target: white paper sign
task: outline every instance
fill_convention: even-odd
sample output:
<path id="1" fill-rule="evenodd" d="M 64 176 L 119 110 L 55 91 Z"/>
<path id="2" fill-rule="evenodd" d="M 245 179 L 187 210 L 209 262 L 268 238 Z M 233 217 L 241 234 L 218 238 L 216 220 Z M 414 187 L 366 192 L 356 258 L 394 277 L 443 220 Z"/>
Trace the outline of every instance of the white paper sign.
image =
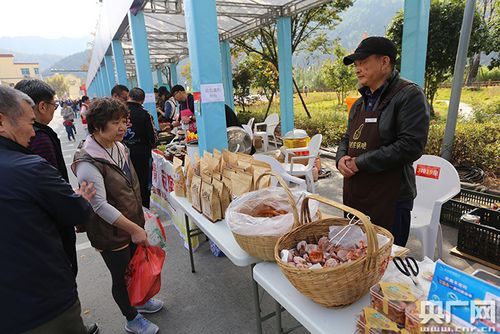
<path id="1" fill-rule="evenodd" d="M 221 83 L 217 83 L 215 84 L 202 84 L 200 85 L 201 93 L 201 103 L 221 102 L 225 102 L 223 84 Z"/>
<path id="2" fill-rule="evenodd" d="M 154 93 L 147 93 L 146 92 L 145 97 L 144 103 L 156 103 L 155 98 L 155 97 Z"/>

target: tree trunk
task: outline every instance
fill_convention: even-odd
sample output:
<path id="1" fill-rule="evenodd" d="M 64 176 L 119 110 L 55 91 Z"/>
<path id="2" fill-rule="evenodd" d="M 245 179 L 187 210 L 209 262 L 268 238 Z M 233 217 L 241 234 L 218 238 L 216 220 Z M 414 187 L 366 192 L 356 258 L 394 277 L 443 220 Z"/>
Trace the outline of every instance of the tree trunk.
<path id="1" fill-rule="evenodd" d="M 269 111 L 272 103 L 275 92 L 273 91 L 270 98 L 268 100 L 268 104 L 265 115 L 264 119 L 267 118 L 268 114 Z"/>
<path id="2" fill-rule="evenodd" d="M 480 64 L 480 53 L 475 55 L 470 59 L 470 66 L 466 84 L 468 86 L 472 85 L 476 78 L 479 70 Z"/>
<path id="3" fill-rule="evenodd" d="M 301 101 L 306 113 L 309 119 L 311 116 L 304 101 L 299 88 L 294 78 L 292 78 L 293 82 L 294 85 Z"/>

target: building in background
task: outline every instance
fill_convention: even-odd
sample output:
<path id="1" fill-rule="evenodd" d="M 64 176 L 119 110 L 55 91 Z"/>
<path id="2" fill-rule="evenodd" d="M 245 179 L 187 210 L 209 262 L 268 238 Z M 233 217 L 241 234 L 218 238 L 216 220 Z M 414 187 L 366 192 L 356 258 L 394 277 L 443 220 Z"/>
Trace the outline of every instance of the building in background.
<path id="1" fill-rule="evenodd" d="M 32 78 L 43 79 L 40 72 L 39 67 L 39 63 L 27 62 L 14 62 L 14 54 L 0 54 L 0 84 L 9 86 L 13 87 L 15 84 L 23 79 Z"/>

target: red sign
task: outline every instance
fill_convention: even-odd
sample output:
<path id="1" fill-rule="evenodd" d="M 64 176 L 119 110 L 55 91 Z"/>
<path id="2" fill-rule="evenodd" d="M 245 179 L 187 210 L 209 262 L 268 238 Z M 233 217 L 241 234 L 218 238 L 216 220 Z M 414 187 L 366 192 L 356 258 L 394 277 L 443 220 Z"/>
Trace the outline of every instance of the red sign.
<path id="1" fill-rule="evenodd" d="M 200 102 L 198 101 L 200 101 L 201 93 L 199 92 L 193 92 L 193 97 L 194 101 Z"/>
<path id="2" fill-rule="evenodd" d="M 440 173 L 440 167 L 434 166 L 424 165 L 418 164 L 416 170 L 416 176 L 426 177 L 428 178 L 439 179 Z"/>

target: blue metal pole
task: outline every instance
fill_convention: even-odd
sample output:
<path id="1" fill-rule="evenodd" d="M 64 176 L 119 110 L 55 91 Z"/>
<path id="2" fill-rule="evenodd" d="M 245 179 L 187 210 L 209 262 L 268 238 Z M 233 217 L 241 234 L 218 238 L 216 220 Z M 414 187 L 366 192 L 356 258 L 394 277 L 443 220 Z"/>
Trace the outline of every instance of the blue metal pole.
<path id="1" fill-rule="evenodd" d="M 230 46 L 228 41 L 222 41 L 221 44 L 222 71 L 222 75 L 224 87 L 225 103 L 229 106 L 234 110 L 234 103 L 232 70 L 231 57 L 230 50 Z"/>
<path id="2" fill-rule="evenodd" d="M 104 58 L 104 62 L 106 70 L 106 74 L 110 88 L 112 88 L 116 85 L 116 81 L 114 68 L 113 64 L 112 57 L 111 55 L 105 55 Z"/>
<path id="3" fill-rule="evenodd" d="M 100 69 L 101 69 L 101 76 L 102 74 L 105 90 L 105 95 L 111 95 L 111 90 L 112 86 L 111 86 L 108 78 L 107 71 L 105 64 L 103 63 Z"/>
<path id="4" fill-rule="evenodd" d="M 429 24 L 430 0 L 405 0 L 404 7 L 404 18 L 401 63 L 401 76 L 414 82 L 423 88 L 424 84 L 427 45 Z"/>
<path id="5" fill-rule="evenodd" d="M 157 82 L 157 86 L 159 87 L 163 85 L 163 76 L 162 72 L 160 68 L 157 68 L 156 70 Z"/>
<path id="6" fill-rule="evenodd" d="M 103 97 L 107 95 L 106 91 L 107 91 L 102 73 L 101 68 L 99 68 L 98 73 L 98 75 L 100 83 L 100 96 Z"/>
<path id="7" fill-rule="evenodd" d="M 159 129 L 159 125 L 156 110 L 156 106 L 154 96 L 154 89 L 151 71 L 151 67 L 149 55 L 149 50 L 147 40 L 147 36 L 144 15 L 142 10 L 135 15 L 129 11 L 128 14 L 132 44 L 134 49 L 134 56 L 136 69 L 136 73 L 138 81 L 138 86 L 143 89 L 146 94 L 146 99 L 143 107 L 152 115 L 156 128 Z"/>
<path id="8" fill-rule="evenodd" d="M 127 84 L 126 71 L 123 53 L 123 50 L 122 45 L 120 40 L 113 40 L 112 43 L 112 49 L 117 75 L 119 85 L 120 84 L 125 85 Z"/>
<path id="9" fill-rule="evenodd" d="M 178 84 L 177 66 L 177 63 L 171 63 L 170 65 L 169 63 L 170 77 L 170 86 L 173 87 L 173 86 Z"/>
<path id="10" fill-rule="evenodd" d="M 278 47 L 278 59 L 280 98 L 281 130 L 282 136 L 294 128 L 293 92 L 292 63 L 291 36 L 291 17 L 282 17 L 277 19 Z"/>
<path id="11" fill-rule="evenodd" d="M 222 149 L 227 147 L 227 136 L 222 84 L 221 63 L 219 39 L 217 23 L 216 0 L 206 0 L 202 1 L 192 0 L 185 0 L 185 18 L 189 52 L 191 64 L 192 82 L 194 92 L 201 92 L 201 107 L 195 102 L 199 147 L 200 152 L 211 151 L 215 148 Z M 212 95 L 218 96 L 213 103 L 205 100 L 208 98 L 208 89 L 204 89 L 205 84 L 219 84 L 212 93 L 220 92 Z M 223 95 L 220 100 L 218 95 Z"/>

